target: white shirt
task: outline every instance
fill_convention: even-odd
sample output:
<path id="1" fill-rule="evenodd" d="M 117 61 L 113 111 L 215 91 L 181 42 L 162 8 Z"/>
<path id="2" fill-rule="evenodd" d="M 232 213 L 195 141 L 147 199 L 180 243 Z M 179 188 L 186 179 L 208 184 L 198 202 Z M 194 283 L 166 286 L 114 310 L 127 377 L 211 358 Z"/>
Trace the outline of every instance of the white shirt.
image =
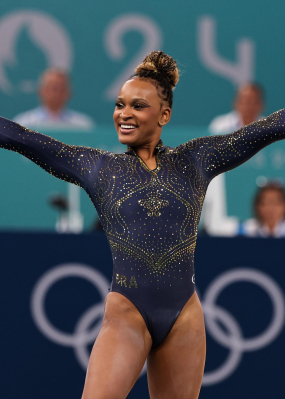
<path id="1" fill-rule="evenodd" d="M 212 134 L 225 134 L 233 132 L 240 128 L 244 126 L 244 125 L 239 113 L 236 111 L 232 111 L 228 113 L 221 115 L 218 116 L 213 119 L 209 126 L 209 129 Z M 258 118 L 258 120 L 263 118 L 262 114 Z"/>
<path id="2" fill-rule="evenodd" d="M 248 237 L 274 237 L 278 238 L 285 237 L 285 222 L 284 220 L 277 224 L 272 233 L 267 226 L 261 224 L 258 220 L 254 219 L 248 219 L 242 224 L 240 233 Z"/>
<path id="3" fill-rule="evenodd" d="M 56 115 L 43 106 L 39 106 L 39 107 L 23 113 L 21 113 L 14 117 L 14 121 L 26 127 L 32 128 L 41 127 L 51 128 L 58 129 L 66 129 L 89 130 L 94 128 L 94 121 L 88 116 L 84 114 L 68 109 L 63 109 L 60 113 Z"/>

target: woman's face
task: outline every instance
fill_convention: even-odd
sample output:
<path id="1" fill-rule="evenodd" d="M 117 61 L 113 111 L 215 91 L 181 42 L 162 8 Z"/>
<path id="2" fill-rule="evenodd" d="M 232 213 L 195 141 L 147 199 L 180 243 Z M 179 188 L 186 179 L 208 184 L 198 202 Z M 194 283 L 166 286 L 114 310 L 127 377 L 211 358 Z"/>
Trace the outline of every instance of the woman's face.
<path id="1" fill-rule="evenodd" d="M 242 118 L 249 119 L 247 118 L 254 120 L 261 114 L 263 106 L 263 102 L 260 93 L 256 90 L 249 86 L 245 86 L 239 90 L 236 100 L 235 105 L 235 109 L 241 114 Z"/>
<path id="2" fill-rule="evenodd" d="M 170 120 L 171 110 L 164 101 L 158 96 L 156 87 L 150 82 L 137 78 L 128 81 L 122 86 L 117 99 L 113 117 L 119 140 L 122 144 L 130 145 L 135 147 L 140 146 L 154 142 L 158 142 L 161 134 L 161 127 L 159 123 L 165 124 Z"/>
<path id="3" fill-rule="evenodd" d="M 262 194 L 258 204 L 257 205 L 257 213 L 261 221 L 266 225 L 270 226 L 275 225 L 284 219 L 285 211 L 285 204 L 284 199 L 281 193 L 277 190 L 265 190 Z"/>

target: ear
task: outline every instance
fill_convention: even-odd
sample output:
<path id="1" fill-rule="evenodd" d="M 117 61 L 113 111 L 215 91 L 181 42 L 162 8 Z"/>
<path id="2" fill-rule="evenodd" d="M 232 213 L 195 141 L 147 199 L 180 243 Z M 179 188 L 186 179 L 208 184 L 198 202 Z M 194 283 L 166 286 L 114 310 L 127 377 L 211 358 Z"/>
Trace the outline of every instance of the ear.
<path id="1" fill-rule="evenodd" d="M 171 112 L 172 112 L 171 108 L 169 107 L 164 106 L 162 109 L 161 114 L 159 121 L 159 125 L 162 126 L 166 125 L 170 120 L 171 116 Z"/>

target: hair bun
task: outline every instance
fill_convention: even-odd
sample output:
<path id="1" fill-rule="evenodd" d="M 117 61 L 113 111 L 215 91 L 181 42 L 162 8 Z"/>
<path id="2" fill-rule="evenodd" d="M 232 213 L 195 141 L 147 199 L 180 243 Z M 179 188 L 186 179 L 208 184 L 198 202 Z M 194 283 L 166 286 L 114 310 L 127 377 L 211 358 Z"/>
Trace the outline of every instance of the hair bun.
<path id="1" fill-rule="evenodd" d="M 179 70 L 176 61 L 170 56 L 166 54 L 162 51 L 153 51 L 148 55 L 147 55 L 141 64 L 136 68 L 135 73 L 138 74 L 148 71 L 153 71 L 157 73 L 162 74 L 168 81 L 173 90 L 179 79 Z"/>

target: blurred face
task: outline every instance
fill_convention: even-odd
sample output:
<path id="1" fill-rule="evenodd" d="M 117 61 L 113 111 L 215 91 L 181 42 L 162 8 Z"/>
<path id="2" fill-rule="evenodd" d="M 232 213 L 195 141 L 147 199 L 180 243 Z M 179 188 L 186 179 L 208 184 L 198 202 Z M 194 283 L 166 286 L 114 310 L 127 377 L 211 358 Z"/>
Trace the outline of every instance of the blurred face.
<path id="1" fill-rule="evenodd" d="M 116 130 L 118 134 L 119 141 L 123 144 L 134 146 L 142 146 L 159 140 L 161 133 L 161 127 L 158 123 L 164 124 L 168 123 L 171 114 L 171 110 L 158 95 L 156 87 L 151 83 L 147 81 L 136 78 L 128 81 L 122 86 L 117 99 L 113 117 Z"/>
<path id="2" fill-rule="evenodd" d="M 258 91 L 249 86 L 245 86 L 239 90 L 236 100 L 235 105 L 235 109 L 241 114 L 242 118 L 246 120 L 247 123 L 253 122 L 258 118 L 262 111 L 263 107 L 263 103 Z"/>
<path id="3" fill-rule="evenodd" d="M 259 202 L 257 206 L 257 213 L 261 221 L 266 225 L 270 226 L 274 226 L 278 223 L 283 220 L 285 213 L 285 203 L 283 197 L 278 190 L 265 190 L 262 194 Z"/>
<path id="4" fill-rule="evenodd" d="M 47 73 L 44 77 L 40 90 L 39 94 L 42 102 L 48 109 L 54 112 L 60 111 L 66 104 L 70 97 L 70 89 L 69 85 L 68 80 L 64 75 L 54 72 L 50 72 L 52 73 Z"/>

